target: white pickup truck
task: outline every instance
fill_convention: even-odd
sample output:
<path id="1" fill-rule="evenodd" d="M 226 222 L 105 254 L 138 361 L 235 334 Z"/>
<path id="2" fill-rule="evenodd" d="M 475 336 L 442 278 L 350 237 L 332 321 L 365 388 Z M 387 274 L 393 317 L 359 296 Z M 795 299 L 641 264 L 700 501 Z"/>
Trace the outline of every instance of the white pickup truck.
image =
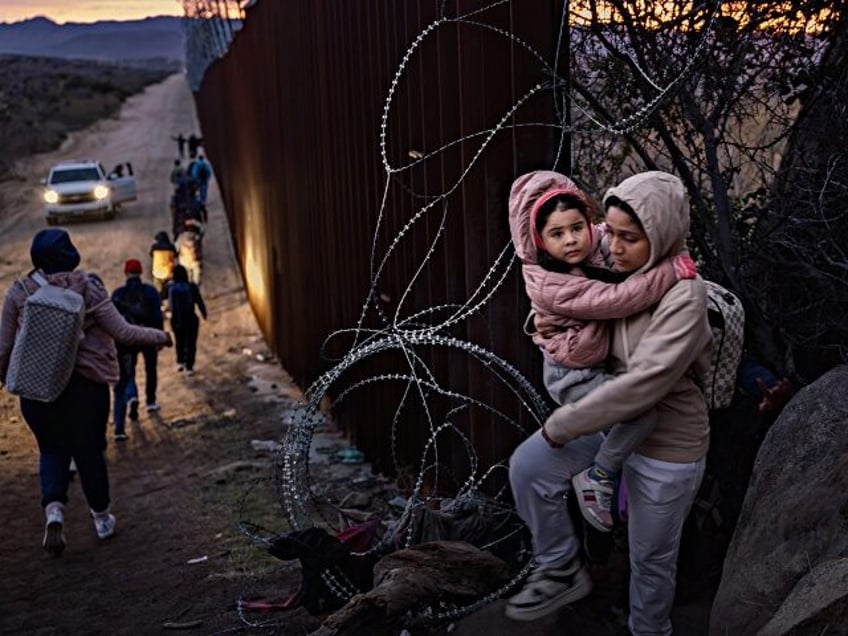
<path id="1" fill-rule="evenodd" d="M 111 173 L 107 173 L 99 162 L 88 160 L 62 162 L 51 168 L 47 178 L 41 181 L 44 188 L 43 198 L 45 203 L 46 220 L 49 225 L 55 225 L 67 220 L 88 218 L 113 219 L 122 202 L 135 200 L 137 196 L 136 180 L 129 162 L 118 164 Z"/>

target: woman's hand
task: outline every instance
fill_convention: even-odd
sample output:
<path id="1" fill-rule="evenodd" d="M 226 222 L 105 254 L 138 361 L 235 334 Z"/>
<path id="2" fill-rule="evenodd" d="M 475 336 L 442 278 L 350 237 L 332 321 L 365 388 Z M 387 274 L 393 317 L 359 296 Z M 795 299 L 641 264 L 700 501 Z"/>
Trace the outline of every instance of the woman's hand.
<path id="1" fill-rule="evenodd" d="M 550 447 L 556 449 L 562 448 L 564 445 L 563 443 L 557 442 L 550 437 L 546 431 L 544 425 L 543 425 L 541 429 L 541 436 Z"/>
<path id="2" fill-rule="evenodd" d="M 759 389 L 763 396 L 758 408 L 761 413 L 775 413 L 781 411 L 792 395 L 792 388 L 790 382 L 786 377 L 770 388 L 766 384 L 762 378 L 757 377 L 755 381 Z"/>
<path id="3" fill-rule="evenodd" d="M 541 430 L 541 435 L 548 445 L 553 448 L 561 448 L 570 441 L 570 438 L 562 439 L 560 437 L 561 432 L 564 428 L 568 417 L 568 409 L 564 407 L 557 407 L 549 416 L 545 422 Z M 557 431 L 556 438 L 552 437 L 550 433 Z"/>

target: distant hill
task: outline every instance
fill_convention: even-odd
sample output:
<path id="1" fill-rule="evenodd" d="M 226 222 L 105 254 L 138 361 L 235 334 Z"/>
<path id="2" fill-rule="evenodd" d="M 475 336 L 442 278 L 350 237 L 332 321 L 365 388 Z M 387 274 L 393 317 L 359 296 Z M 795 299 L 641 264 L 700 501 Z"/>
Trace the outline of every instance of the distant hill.
<path id="1" fill-rule="evenodd" d="M 44 17 L 38 17 L 16 23 L 0 23 L 0 53 L 35 56 L 84 59 L 117 62 L 158 58 L 183 62 L 185 55 L 184 42 L 181 17 L 161 16 L 129 21 L 102 21 L 94 23 L 67 23 L 60 25 Z"/>

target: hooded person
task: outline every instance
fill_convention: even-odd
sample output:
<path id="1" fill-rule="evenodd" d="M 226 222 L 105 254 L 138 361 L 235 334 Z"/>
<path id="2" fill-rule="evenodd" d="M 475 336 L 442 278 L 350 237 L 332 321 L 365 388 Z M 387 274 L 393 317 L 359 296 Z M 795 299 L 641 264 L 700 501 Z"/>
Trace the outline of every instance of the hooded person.
<path id="1" fill-rule="evenodd" d="M 709 436 L 706 402 L 697 379 L 708 366 L 712 338 L 707 320 L 705 283 L 697 277 L 677 281 L 654 307 L 613 323 L 607 365 L 615 376 L 577 401 L 559 406 L 539 430 L 522 442 L 510 458 L 510 483 L 518 513 L 531 531 L 536 567 L 522 590 L 507 602 L 507 615 L 518 620 L 535 620 L 589 594 L 592 582 L 579 556 L 581 545 L 564 502 L 574 476 L 590 465 L 602 442 L 602 430 L 656 408 L 656 425 L 624 463 L 624 476 L 628 489 L 628 534 L 631 564 L 629 629 L 634 636 L 671 633 L 670 611 L 674 600 L 676 564 L 682 528 L 703 475 Z M 616 271 L 648 272 L 667 257 L 686 254 L 685 243 L 689 227 L 689 207 L 685 188 L 676 176 L 656 171 L 632 176 L 606 192 L 604 206 L 610 252 Z"/>
<path id="2" fill-rule="evenodd" d="M 78 251 L 71 241 L 69 234 L 65 230 L 56 228 L 40 230 L 33 239 L 30 250 L 32 265 L 46 274 L 54 274 L 60 272 L 72 272 L 79 264 L 81 259 Z"/>
<path id="3" fill-rule="evenodd" d="M 151 274 L 157 291 L 162 295 L 167 284 L 171 279 L 173 275 L 173 271 L 177 261 L 177 249 L 166 231 L 160 231 L 154 236 L 155 242 L 150 246 L 151 266 Z"/>
<path id="4" fill-rule="evenodd" d="M 532 339 L 543 353 L 543 381 L 551 397 L 560 405 L 575 401 L 612 377 L 605 364 L 609 349 L 611 320 L 624 318 L 646 310 L 656 304 L 679 279 L 695 277 L 696 268 L 688 254 L 674 254 L 639 275 L 628 271 L 613 272 L 605 223 L 592 224 L 597 215 L 597 205 L 566 176 L 550 171 L 536 171 L 515 179 L 510 196 L 510 226 L 516 251 L 521 261 L 526 291 L 530 300 L 533 325 Z M 612 499 L 618 485 L 623 462 L 652 429 L 656 420 L 655 410 L 650 409 L 636 417 L 611 428 L 591 468 L 574 478 L 578 504 L 586 520 L 600 532 L 609 532 L 614 524 Z"/>
<path id="5" fill-rule="evenodd" d="M 112 513 L 107 468 L 104 453 L 106 446 L 105 436 L 110 404 L 109 385 L 117 381 L 119 376 L 115 342 L 144 346 L 171 346 L 171 337 L 162 330 L 129 325 L 114 307 L 100 277 L 78 270 L 80 255 L 66 230 L 52 227 L 36 233 L 30 251 L 33 266 L 43 272 L 51 285 L 71 289 L 83 297 L 86 311 L 83 327 L 84 336 L 80 341 L 71 380 L 53 403 L 20 398 L 21 411 L 38 444 L 41 505 L 45 508 L 46 521 L 42 546 L 51 555 L 60 556 L 66 545 L 64 531 L 64 507 L 67 502 L 71 459 L 75 462 L 94 523 L 95 532 L 100 539 L 107 539 L 115 533 L 115 517 Z M 30 276 L 14 282 L 6 294 L 0 319 L 0 379 L 5 383 L 11 353 L 22 318 L 25 299 L 37 290 L 38 285 Z"/>

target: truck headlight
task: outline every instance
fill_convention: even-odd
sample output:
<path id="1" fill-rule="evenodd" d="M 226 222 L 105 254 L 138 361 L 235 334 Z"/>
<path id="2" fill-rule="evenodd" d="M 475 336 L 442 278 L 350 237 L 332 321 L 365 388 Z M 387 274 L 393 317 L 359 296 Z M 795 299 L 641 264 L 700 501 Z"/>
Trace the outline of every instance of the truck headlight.
<path id="1" fill-rule="evenodd" d="M 109 195 L 109 188 L 105 186 L 101 185 L 97 185 L 94 189 L 93 193 L 97 200 L 101 200 L 105 198 Z"/>
<path id="2" fill-rule="evenodd" d="M 49 204 L 54 204 L 58 202 L 59 198 L 59 194 L 54 190 L 48 190 L 44 192 L 43 198 L 45 202 Z"/>

